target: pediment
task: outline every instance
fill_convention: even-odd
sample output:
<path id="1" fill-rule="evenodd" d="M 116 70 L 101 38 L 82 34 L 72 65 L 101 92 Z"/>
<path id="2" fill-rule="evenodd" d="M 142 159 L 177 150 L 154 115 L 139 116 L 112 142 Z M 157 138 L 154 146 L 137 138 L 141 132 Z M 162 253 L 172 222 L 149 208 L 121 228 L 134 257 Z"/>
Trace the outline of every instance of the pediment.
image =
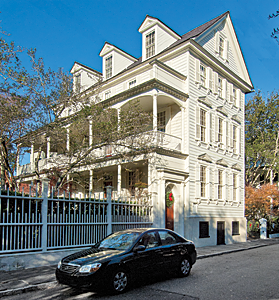
<path id="1" fill-rule="evenodd" d="M 216 111 L 222 114 L 227 117 L 228 117 L 228 113 L 226 109 L 222 106 L 218 106 L 220 107 L 217 107 Z"/>
<path id="2" fill-rule="evenodd" d="M 240 164 L 235 163 L 237 164 L 232 165 L 232 168 L 236 170 L 241 171 L 241 166 L 238 165 Z"/>
<path id="3" fill-rule="evenodd" d="M 221 160 L 218 160 L 217 159 L 216 164 L 221 165 L 225 167 L 228 167 L 228 163 L 223 159 L 219 159 Z"/>
<path id="4" fill-rule="evenodd" d="M 206 153 L 203 154 L 198 156 L 198 159 L 201 160 L 212 163 L 213 162 L 211 157 Z"/>
<path id="5" fill-rule="evenodd" d="M 139 59 L 137 59 L 123 50 L 119 48 L 114 45 L 107 42 L 106 41 L 102 49 L 99 54 L 102 57 L 108 54 L 113 51 L 115 51 L 122 55 L 123 56 L 134 62 L 135 62 Z"/>
<path id="6" fill-rule="evenodd" d="M 237 115 L 233 115 L 232 117 L 232 121 L 233 120 L 238 123 L 241 124 L 241 120 L 240 119 Z"/>
<path id="7" fill-rule="evenodd" d="M 237 74 L 240 78 L 246 82 L 250 90 L 253 89 L 253 86 L 244 58 L 234 27 L 231 20 L 230 14 L 229 12 L 216 22 L 210 26 L 197 37 L 196 36 L 195 41 L 212 54 L 222 63 L 227 67 Z M 215 51 L 215 47 L 216 41 L 215 41 L 217 34 L 226 38 L 225 46 L 228 50 L 228 55 L 227 59 L 219 58 Z"/>
<path id="8" fill-rule="evenodd" d="M 201 96 L 200 98 L 199 96 L 197 100 L 201 103 L 209 107 L 210 108 L 212 108 L 212 104 L 210 100 L 209 100 L 207 96 Z"/>

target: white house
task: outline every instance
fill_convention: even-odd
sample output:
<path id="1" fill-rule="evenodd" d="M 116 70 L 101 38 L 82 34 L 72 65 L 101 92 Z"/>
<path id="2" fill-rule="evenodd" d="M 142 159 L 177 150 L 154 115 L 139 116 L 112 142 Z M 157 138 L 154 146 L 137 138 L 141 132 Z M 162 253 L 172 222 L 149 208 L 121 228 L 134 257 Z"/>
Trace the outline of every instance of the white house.
<path id="1" fill-rule="evenodd" d="M 98 163 L 86 167 L 82 172 L 89 182 L 89 189 L 103 191 L 105 186 L 112 185 L 115 193 L 119 196 L 134 193 L 136 181 L 140 181 L 148 184 L 148 191 L 153 200 L 153 226 L 173 229 L 199 246 L 246 241 L 246 220 L 244 216 L 244 116 L 245 94 L 251 92 L 253 87 L 231 19 L 229 11 L 181 36 L 158 19 L 147 15 L 138 30 L 142 35 L 142 57 L 136 58 L 117 47 L 106 42 L 100 53 L 103 62 L 102 72 L 96 71 L 82 64 L 75 62 L 71 71 L 74 78 L 74 87 L 77 92 L 86 91 L 95 102 L 103 101 L 118 110 L 125 109 L 133 100 L 138 100 L 144 109 L 153 113 L 153 130 L 157 135 L 157 145 L 151 155 L 139 154 L 133 162 L 115 159 L 112 151 L 108 160 L 105 155 Z M 18 167 L 17 175 L 22 177 L 26 183 L 34 179 L 33 168 L 36 155 L 36 146 L 31 144 L 31 164 Z M 166 207 L 166 197 L 171 191 L 174 205 Z M 51 154 L 51 141 L 48 140 L 45 154 L 46 160 Z M 93 186 L 95 174 L 103 174 L 97 185 Z M 97 98 L 93 87 L 101 80 Z M 72 113 L 68 111 L 65 115 Z"/>

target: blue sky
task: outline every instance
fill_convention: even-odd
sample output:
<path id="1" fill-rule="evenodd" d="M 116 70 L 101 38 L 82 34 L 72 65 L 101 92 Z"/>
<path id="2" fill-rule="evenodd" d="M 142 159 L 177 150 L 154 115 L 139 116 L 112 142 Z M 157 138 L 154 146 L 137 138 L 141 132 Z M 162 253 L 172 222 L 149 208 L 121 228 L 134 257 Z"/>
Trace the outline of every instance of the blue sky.
<path id="1" fill-rule="evenodd" d="M 11 34 L 7 39 L 27 48 L 33 47 L 37 49 L 38 56 L 43 57 L 46 65 L 55 70 L 62 66 L 68 72 L 76 60 L 101 72 L 101 59 L 98 54 L 106 41 L 115 45 L 136 57 L 141 57 L 141 36 L 138 29 L 147 14 L 158 18 L 175 31 L 181 35 L 229 10 L 255 90 L 260 89 L 266 97 L 271 91 L 278 91 L 279 87 L 278 73 L 279 67 L 279 44 L 269 36 L 274 27 L 279 27 L 279 17 L 268 21 L 268 15 L 279 9 L 278 0 L 226 0 L 197 1 L 181 0 L 172 1 L 158 0 L 140 0 L 136 1 L 124 0 L 27 0 L 1 0 L 0 9 L 0 17 L 2 29 Z"/>

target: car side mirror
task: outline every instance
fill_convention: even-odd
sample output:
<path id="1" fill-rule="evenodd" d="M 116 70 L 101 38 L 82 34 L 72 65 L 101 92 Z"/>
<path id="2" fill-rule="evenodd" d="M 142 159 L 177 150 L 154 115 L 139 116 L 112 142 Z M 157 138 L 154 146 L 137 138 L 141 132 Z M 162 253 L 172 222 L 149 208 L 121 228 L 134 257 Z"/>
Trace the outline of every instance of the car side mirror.
<path id="1" fill-rule="evenodd" d="M 140 245 L 136 246 L 133 250 L 134 252 L 138 252 L 143 251 L 146 249 L 146 246 L 143 245 Z"/>

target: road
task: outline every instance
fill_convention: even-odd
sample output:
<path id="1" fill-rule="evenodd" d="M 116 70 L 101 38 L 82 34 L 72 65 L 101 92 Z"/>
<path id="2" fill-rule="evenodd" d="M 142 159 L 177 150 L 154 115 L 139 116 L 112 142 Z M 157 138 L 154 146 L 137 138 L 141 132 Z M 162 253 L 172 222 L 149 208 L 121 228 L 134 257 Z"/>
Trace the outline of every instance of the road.
<path id="1" fill-rule="evenodd" d="M 131 299 L 135 300 L 152 299 L 190 300 L 197 299 L 205 300 L 250 299 L 279 299 L 279 286 L 278 282 L 279 276 L 279 244 L 265 247 L 198 260 L 194 266 L 191 275 L 187 278 L 171 278 L 154 281 L 137 286 L 132 290 L 123 295 L 115 296 L 100 295 L 89 292 L 79 292 L 65 286 L 60 285 L 46 290 L 5 297 L 5 300 L 44 299 L 67 299 L 71 300 L 78 299 L 88 299 L 92 300 L 99 299 L 105 300 L 110 299 L 116 300 L 121 299 Z"/>

